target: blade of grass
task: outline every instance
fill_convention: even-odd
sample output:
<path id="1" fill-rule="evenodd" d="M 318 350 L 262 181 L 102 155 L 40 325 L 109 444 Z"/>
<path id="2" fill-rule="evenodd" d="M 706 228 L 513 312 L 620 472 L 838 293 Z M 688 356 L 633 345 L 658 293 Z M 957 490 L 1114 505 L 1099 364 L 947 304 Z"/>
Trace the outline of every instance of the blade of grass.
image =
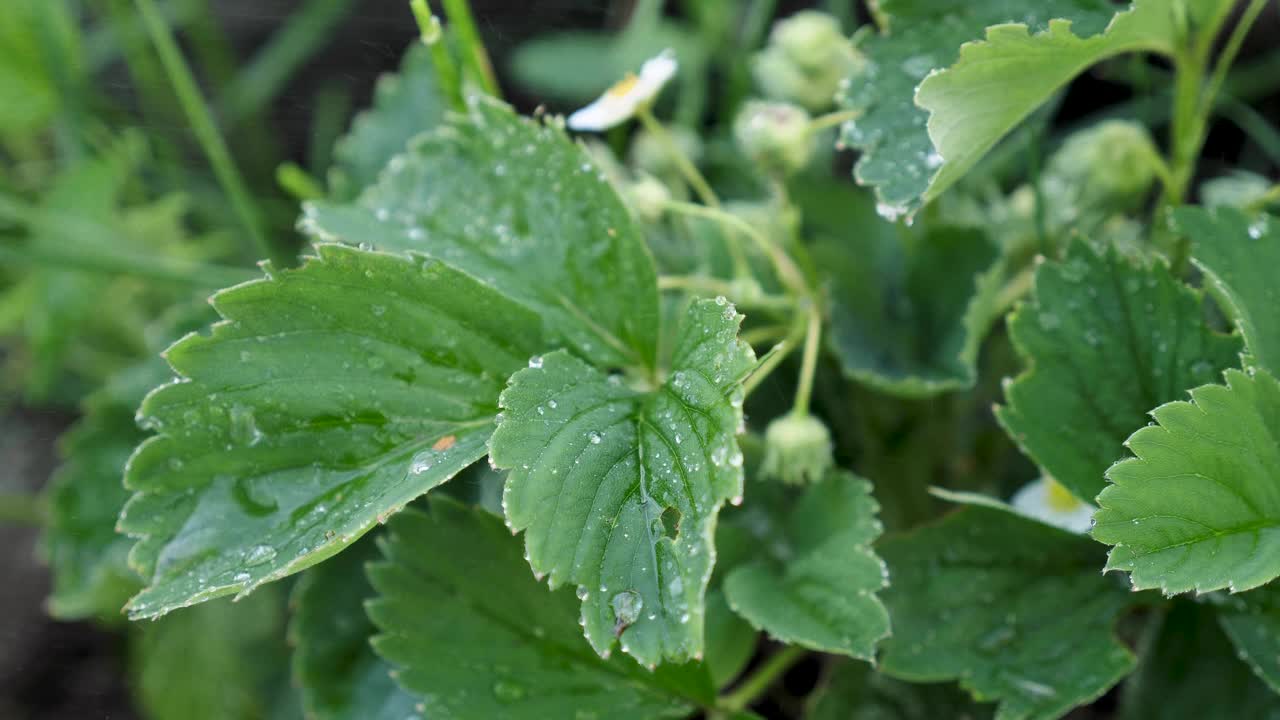
<path id="1" fill-rule="evenodd" d="M 265 45 L 234 78 L 222 97 L 221 106 L 227 123 L 236 124 L 259 113 L 280 91 L 297 69 L 326 43 L 339 23 L 349 14 L 355 0 L 308 0 L 300 9 L 291 15 Z"/>
<path id="2" fill-rule="evenodd" d="M 270 258 L 281 266 L 291 265 L 292 258 L 280 248 L 275 248 L 268 238 L 263 220 L 232 158 L 225 142 L 216 125 L 211 112 L 170 30 L 153 0 L 135 0 L 166 73 L 202 149 L 207 157 L 220 184 L 230 199 L 234 211 L 250 236 L 259 255 Z"/>

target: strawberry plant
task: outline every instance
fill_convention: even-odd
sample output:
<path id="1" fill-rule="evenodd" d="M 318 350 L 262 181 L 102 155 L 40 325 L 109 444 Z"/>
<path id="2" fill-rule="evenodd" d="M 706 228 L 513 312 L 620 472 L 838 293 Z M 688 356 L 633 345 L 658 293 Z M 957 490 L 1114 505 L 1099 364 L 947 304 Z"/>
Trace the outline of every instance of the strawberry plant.
<path id="1" fill-rule="evenodd" d="M 342 20 L 346 3 L 310 3 L 210 107 L 211 67 L 193 72 L 203 17 L 177 42 L 182 3 L 100 2 L 100 14 L 21 0 L 0 42 L 0 138 L 9 167 L 0 194 L 8 387 L 34 403 L 79 402 L 83 415 L 62 441 L 64 460 L 39 502 L 13 495 L 11 517 L 35 516 L 54 581 L 47 608 L 59 619 L 93 619 L 131 637 L 134 697 L 153 718 L 596 718 L 1275 717 L 1280 708 L 1280 225 L 1275 210 L 1274 54 L 1248 43 L 1276 19 L 1265 0 L 1096 0 L 836 3 L 775 18 L 773 2 L 634 3 L 620 31 L 554 31 L 499 49 L 464 0 L 408 3 L 401 20 L 419 34 L 363 110 L 308 169 L 254 151 L 266 97 L 316 46 L 315 33 Z M 110 21 L 132 74 L 155 79 L 142 110 L 189 124 L 210 176 L 190 179 L 188 146 L 100 125 L 92 94 L 85 26 Z M 1243 139 L 1226 168 L 1209 132 L 1231 121 Z M 1111 106 L 1079 95 L 1107 82 L 1133 98 Z"/>

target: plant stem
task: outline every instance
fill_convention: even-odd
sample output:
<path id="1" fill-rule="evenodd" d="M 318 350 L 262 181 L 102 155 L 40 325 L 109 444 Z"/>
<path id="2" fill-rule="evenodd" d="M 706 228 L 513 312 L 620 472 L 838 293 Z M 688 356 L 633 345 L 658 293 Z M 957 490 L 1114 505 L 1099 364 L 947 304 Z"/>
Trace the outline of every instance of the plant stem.
<path id="1" fill-rule="evenodd" d="M 703 175 L 680 149 L 671 134 L 653 114 L 649 106 L 641 106 L 637 112 L 637 116 L 646 130 L 650 132 L 669 154 L 682 175 L 705 205 L 715 208 L 720 207 L 720 201 Z"/>
<path id="2" fill-rule="evenodd" d="M 251 197 L 223 139 L 216 126 L 213 117 L 175 40 L 153 0 L 135 0 L 135 4 L 142 16 L 165 71 L 198 140 L 210 163 L 219 182 L 229 197 L 233 208 L 252 239 L 258 254 L 270 258 L 282 267 L 290 265 L 292 257 L 270 243 L 260 214 Z"/>
<path id="3" fill-rule="evenodd" d="M 805 341 L 802 357 L 802 365 L 792 410 L 793 415 L 807 415 L 809 408 L 821 339 L 822 317 L 817 304 L 811 301 L 807 313 L 808 317 Z"/>
<path id="4" fill-rule="evenodd" d="M 768 658 L 732 692 L 721 697 L 716 706 L 730 712 L 738 712 L 746 709 L 768 690 L 783 674 L 805 656 L 807 652 L 804 648 L 796 646 L 786 646 Z"/>
<path id="5" fill-rule="evenodd" d="M 815 134 L 830 127 L 837 126 L 854 119 L 858 118 L 861 114 L 861 110 L 847 110 L 828 113 L 814 118 L 810 122 L 808 129 L 808 134 Z"/>
<path id="6" fill-rule="evenodd" d="M 766 237 L 755 227 L 738 217 L 715 207 L 709 207 L 681 201 L 669 201 L 663 204 L 666 211 L 710 219 L 741 232 L 753 241 L 773 264 L 781 281 L 798 296 L 804 297 L 810 295 L 807 283 L 800 269 L 788 255 Z"/>
<path id="7" fill-rule="evenodd" d="M 659 289 L 664 290 L 680 290 L 690 292 L 712 293 L 726 297 L 739 306 L 778 310 L 791 310 L 795 304 L 791 298 L 776 295 L 760 294 L 753 297 L 738 297 L 733 285 L 717 278 L 703 276 L 663 275 L 658 278 Z"/>
<path id="8" fill-rule="evenodd" d="M 760 383 L 769 376 L 797 345 L 806 325 L 797 322 L 786 337 L 771 348 L 759 359 L 756 366 L 743 381 L 744 395 L 749 396 Z"/>
<path id="9" fill-rule="evenodd" d="M 37 527 L 44 525 L 46 520 L 45 505 L 41 496 L 34 494 L 6 492 L 0 494 L 0 525 L 7 525 Z"/>
<path id="10" fill-rule="evenodd" d="M 442 95 L 447 99 L 454 110 L 461 111 L 466 110 L 462 95 L 459 73 L 448 45 L 444 40 L 439 19 L 431 11 L 425 0 L 411 0 L 410 5 L 419 29 L 421 42 L 430 49 L 434 73 L 440 85 Z"/>
<path id="11" fill-rule="evenodd" d="M 1182 203 L 1194 174 L 1197 160 L 1203 145 L 1209 117 L 1215 105 L 1216 97 L 1245 38 L 1267 0 L 1252 0 L 1234 29 L 1214 67 L 1212 75 L 1206 85 L 1204 77 L 1214 37 L 1225 18 L 1225 13 L 1213 19 L 1193 47 L 1183 47 L 1175 56 L 1175 83 L 1169 182 L 1165 183 L 1164 204 L 1168 207 Z M 1172 250 L 1172 265 L 1176 272 L 1183 268 L 1190 250 L 1189 239 L 1179 236 Z"/>
<path id="12" fill-rule="evenodd" d="M 442 0 L 445 14 L 451 28 L 455 31 L 462 46 L 465 66 L 470 71 L 485 93 L 494 97 L 502 97 L 489 56 L 477 28 L 468 0 Z"/>

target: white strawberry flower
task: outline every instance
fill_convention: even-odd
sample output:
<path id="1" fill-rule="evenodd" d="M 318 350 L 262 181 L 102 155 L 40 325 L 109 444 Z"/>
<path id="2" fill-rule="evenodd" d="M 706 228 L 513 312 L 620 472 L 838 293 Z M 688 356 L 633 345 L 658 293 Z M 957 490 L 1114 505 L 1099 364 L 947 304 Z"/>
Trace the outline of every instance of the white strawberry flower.
<path id="1" fill-rule="evenodd" d="M 1024 515 L 1072 532 L 1083 534 L 1091 528 L 1091 518 L 1096 509 L 1091 505 L 1078 499 L 1059 483 L 1048 477 L 1043 477 L 1022 487 L 1012 498 L 1011 504 L 1015 510 Z"/>
<path id="2" fill-rule="evenodd" d="M 579 131 L 603 131 L 618 125 L 634 116 L 638 109 L 652 101 L 677 71 L 678 64 L 673 51 L 669 49 L 643 63 L 638 75 L 630 74 L 610 88 L 598 99 L 570 115 L 567 120 L 568 128 Z"/>

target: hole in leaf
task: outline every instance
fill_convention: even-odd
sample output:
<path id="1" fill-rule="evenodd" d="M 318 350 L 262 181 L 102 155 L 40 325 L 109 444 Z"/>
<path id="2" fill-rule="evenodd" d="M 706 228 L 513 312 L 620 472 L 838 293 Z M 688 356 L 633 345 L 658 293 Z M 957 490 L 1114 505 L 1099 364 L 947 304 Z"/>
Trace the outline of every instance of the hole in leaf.
<path id="1" fill-rule="evenodd" d="M 679 527 L 682 517 L 680 510 L 675 507 L 667 507 L 663 511 L 660 517 L 664 535 L 673 541 L 677 539 L 679 534 Z"/>

